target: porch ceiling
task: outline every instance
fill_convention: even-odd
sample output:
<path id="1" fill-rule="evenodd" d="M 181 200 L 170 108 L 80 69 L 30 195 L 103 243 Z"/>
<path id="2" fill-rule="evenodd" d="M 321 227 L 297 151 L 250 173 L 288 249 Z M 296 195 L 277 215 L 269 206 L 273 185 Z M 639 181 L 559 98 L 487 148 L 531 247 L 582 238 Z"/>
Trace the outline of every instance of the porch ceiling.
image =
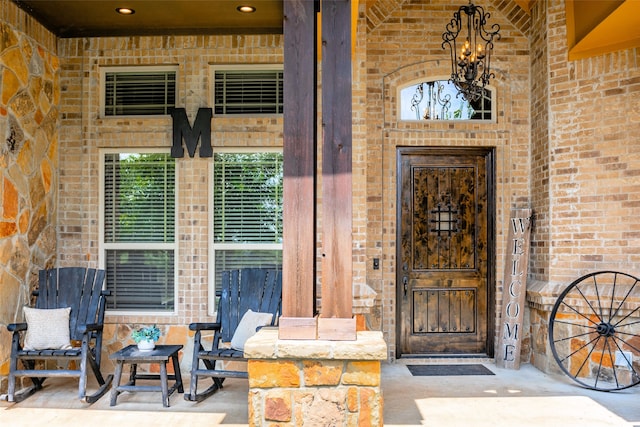
<path id="1" fill-rule="evenodd" d="M 76 0 L 12 0 L 19 6 L 59 37 L 84 37 L 152 35 L 233 34 L 282 33 L 283 21 L 283 0 L 97 0 L 86 1 Z M 125 7 L 135 9 L 135 14 L 126 16 L 116 13 L 116 7 Z M 241 5 L 253 5 L 257 10 L 253 13 L 240 13 L 236 8 Z"/>
<path id="2" fill-rule="evenodd" d="M 73 0 L 12 0 L 59 37 L 86 37 L 152 35 L 221 34 L 281 34 L 283 26 L 283 0 L 93 0 L 89 1 Z M 569 54 L 571 59 L 596 55 L 620 49 L 640 46 L 640 26 L 638 22 L 638 3 L 634 0 L 565 0 L 567 13 Z M 529 19 L 522 18 L 530 13 L 535 0 L 483 0 L 491 3 L 512 20 L 517 28 Z M 366 0 L 367 10 L 375 10 L 373 16 L 384 17 L 408 0 Z M 237 12 L 236 7 L 247 4 L 255 6 L 256 12 L 248 14 Z M 123 6 L 132 8 L 137 12 L 128 16 L 119 15 L 114 9 Z M 458 0 L 461 5 L 466 0 Z"/>

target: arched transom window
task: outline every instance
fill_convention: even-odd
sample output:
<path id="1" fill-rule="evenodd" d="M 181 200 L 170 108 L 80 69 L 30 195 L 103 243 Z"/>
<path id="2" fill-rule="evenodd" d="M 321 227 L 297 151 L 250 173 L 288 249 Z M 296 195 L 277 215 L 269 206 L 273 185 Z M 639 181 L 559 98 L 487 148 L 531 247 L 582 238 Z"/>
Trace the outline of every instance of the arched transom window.
<path id="1" fill-rule="evenodd" d="M 402 88 L 400 92 L 400 121 L 442 120 L 480 120 L 489 121 L 493 120 L 492 97 L 492 91 L 488 88 L 484 90 L 484 95 L 476 101 L 468 102 L 452 83 L 446 80 L 436 80 L 416 83 Z"/>

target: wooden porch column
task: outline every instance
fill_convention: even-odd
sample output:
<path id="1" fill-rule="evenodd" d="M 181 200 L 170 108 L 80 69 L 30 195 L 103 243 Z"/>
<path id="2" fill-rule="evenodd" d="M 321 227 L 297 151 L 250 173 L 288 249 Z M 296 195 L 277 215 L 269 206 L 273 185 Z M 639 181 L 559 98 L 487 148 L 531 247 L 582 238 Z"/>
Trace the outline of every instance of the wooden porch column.
<path id="1" fill-rule="evenodd" d="M 352 95 L 351 0 L 321 0 L 322 24 L 322 121 L 323 139 L 322 156 L 322 303 L 317 336 L 321 339 L 356 340 L 356 327 L 352 312 L 352 162 Z"/>
<path id="2" fill-rule="evenodd" d="M 284 199 L 283 214 L 283 297 L 282 316 L 279 323 L 279 336 L 283 339 L 316 339 L 315 298 L 315 229 L 316 179 L 316 103 L 317 69 L 316 64 L 317 2 L 306 0 L 283 0 L 284 23 L 284 100 L 284 143 L 283 156 L 284 182 L 283 195 Z"/>
<path id="3" fill-rule="evenodd" d="M 322 245 L 322 311 L 319 318 L 315 318 L 315 191 L 316 159 L 315 155 L 316 119 L 317 3 L 307 0 L 284 0 L 284 114 L 283 312 L 279 325 L 279 338 L 284 339 L 356 340 L 356 323 L 352 313 L 352 174 L 351 43 L 351 0 L 322 0 L 322 129 L 323 133 L 322 192 Z"/>

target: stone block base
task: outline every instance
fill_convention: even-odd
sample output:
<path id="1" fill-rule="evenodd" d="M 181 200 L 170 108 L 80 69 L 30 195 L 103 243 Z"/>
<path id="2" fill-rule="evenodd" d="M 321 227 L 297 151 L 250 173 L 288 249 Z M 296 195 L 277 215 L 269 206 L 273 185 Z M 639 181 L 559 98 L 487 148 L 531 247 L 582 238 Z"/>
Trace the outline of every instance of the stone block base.
<path id="1" fill-rule="evenodd" d="M 277 330 L 265 328 L 248 341 L 245 348 L 245 355 L 248 359 L 249 387 L 249 425 L 257 427 L 276 426 L 383 426 L 383 401 L 381 389 L 381 360 L 386 359 L 386 345 L 380 332 L 359 332 L 356 341 L 290 340 L 279 340 Z"/>

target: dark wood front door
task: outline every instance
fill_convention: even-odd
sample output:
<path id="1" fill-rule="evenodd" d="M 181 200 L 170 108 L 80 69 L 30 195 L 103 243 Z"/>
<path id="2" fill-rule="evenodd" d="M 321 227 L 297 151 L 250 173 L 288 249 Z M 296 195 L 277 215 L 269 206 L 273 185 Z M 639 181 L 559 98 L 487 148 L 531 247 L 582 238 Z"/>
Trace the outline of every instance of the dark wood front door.
<path id="1" fill-rule="evenodd" d="M 493 223 L 494 207 L 493 184 L 493 149 L 471 148 L 398 148 L 398 267 L 397 271 L 398 321 L 398 356 L 425 355 L 493 355 L 494 278 L 493 273 Z"/>

